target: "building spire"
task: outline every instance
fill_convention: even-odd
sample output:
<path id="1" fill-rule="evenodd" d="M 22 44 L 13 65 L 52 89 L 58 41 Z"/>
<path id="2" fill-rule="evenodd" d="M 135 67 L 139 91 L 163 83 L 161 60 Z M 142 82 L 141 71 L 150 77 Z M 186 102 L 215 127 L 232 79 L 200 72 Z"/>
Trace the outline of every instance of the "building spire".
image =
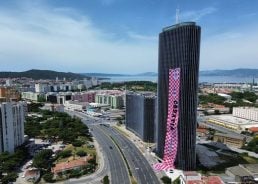
<path id="1" fill-rule="evenodd" d="M 180 23 L 179 22 L 179 17 L 180 11 L 179 6 L 178 4 L 176 11 L 176 24 Z"/>

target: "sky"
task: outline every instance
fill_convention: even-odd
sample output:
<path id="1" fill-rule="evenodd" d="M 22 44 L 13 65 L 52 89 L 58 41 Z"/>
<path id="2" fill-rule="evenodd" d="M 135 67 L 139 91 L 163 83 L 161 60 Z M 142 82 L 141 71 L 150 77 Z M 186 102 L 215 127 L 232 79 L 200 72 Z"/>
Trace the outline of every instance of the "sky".
<path id="1" fill-rule="evenodd" d="M 90 72 L 135 74 L 145 72 L 157 72 L 158 60 L 158 35 L 164 27 L 175 24 L 176 8 L 180 9 L 179 21 L 194 21 L 202 27 L 200 62 L 200 70 L 247 68 L 258 68 L 258 0 L 146 0 L 10 0 L 6 1 L 0 0 L 0 71 L 23 71 L 31 69 L 46 69 L 67 72 L 85 73 Z"/>

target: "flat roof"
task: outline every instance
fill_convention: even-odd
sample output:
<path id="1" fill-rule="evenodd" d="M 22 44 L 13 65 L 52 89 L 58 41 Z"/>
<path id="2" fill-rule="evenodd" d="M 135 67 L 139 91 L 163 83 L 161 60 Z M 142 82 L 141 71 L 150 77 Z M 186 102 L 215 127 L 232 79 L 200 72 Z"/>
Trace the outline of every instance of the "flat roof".
<path id="1" fill-rule="evenodd" d="M 188 26 L 193 25 L 193 26 L 197 24 L 194 22 L 182 22 L 171 26 L 166 27 L 162 29 L 163 32 L 167 31 L 180 27 L 184 26 Z"/>
<path id="2" fill-rule="evenodd" d="M 254 121 L 241 118 L 233 116 L 234 115 L 226 115 L 222 114 L 224 115 L 211 115 L 207 118 L 210 119 L 214 119 L 219 120 L 225 122 L 232 123 L 236 125 L 257 125 L 258 123 L 258 122 Z"/>
<path id="3" fill-rule="evenodd" d="M 235 167 L 230 167 L 226 169 L 226 170 L 230 172 L 234 175 L 237 176 L 241 176 L 239 177 L 244 176 L 250 176 L 252 175 L 243 168 L 239 166 L 233 166 Z"/>

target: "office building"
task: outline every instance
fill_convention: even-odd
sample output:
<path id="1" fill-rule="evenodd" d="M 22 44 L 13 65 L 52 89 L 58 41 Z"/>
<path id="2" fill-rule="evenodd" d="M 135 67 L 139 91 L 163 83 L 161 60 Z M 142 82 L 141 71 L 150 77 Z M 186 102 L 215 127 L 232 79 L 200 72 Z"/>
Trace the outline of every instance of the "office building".
<path id="1" fill-rule="evenodd" d="M 186 22 L 184 23 L 180 23 L 163 29 L 159 36 L 159 53 L 158 76 L 158 112 L 157 147 L 157 155 L 163 158 L 164 152 L 167 123 L 169 95 L 168 94 L 170 78 L 171 77 L 168 71 L 179 68 L 180 72 L 179 74 L 180 78 L 178 110 L 178 124 L 177 128 L 178 132 L 177 139 L 178 140 L 177 145 L 175 166 L 179 169 L 186 170 L 194 170 L 196 166 L 196 133 L 197 99 L 199 64 L 200 42 L 200 38 L 201 28 L 193 22 Z"/>
<path id="2" fill-rule="evenodd" d="M 155 118 L 156 110 L 155 112 L 156 102 L 156 96 L 152 93 L 130 93 L 126 94 L 126 115 L 125 122 L 126 128 L 133 132 L 138 136 L 145 142 L 154 142 L 154 136 Z"/>
<path id="3" fill-rule="evenodd" d="M 7 151 L 8 152 L 13 153 L 16 147 L 21 145 L 24 141 L 24 127 L 25 113 L 24 106 L 25 108 L 24 102 L 21 102 L 17 103 L 4 103 L 0 104 L 0 153 L 3 152 Z"/>

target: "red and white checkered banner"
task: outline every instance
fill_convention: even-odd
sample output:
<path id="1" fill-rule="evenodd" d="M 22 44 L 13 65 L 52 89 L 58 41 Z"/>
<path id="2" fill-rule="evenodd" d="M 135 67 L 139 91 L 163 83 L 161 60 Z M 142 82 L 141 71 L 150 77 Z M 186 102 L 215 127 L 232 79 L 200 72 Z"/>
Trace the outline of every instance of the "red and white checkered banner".
<path id="1" fill-rule="evenodd" d="M 171 169 L 174 169 L 174 163 L 176 158 L 178 141 L 178 130 L 177 128 L 179 116 L 179 104 L 180 82 L 180 68 L 176 68 L 174 69 L 169 69 L 169 84 L 168 105 L 168 110 L 167 119 L 166 132 L 165 143 L 163 161 L 162 163 L 158 163 L 153 166 L 156 171 L 160 171 L 163 170 L 167 171 Z"/>

